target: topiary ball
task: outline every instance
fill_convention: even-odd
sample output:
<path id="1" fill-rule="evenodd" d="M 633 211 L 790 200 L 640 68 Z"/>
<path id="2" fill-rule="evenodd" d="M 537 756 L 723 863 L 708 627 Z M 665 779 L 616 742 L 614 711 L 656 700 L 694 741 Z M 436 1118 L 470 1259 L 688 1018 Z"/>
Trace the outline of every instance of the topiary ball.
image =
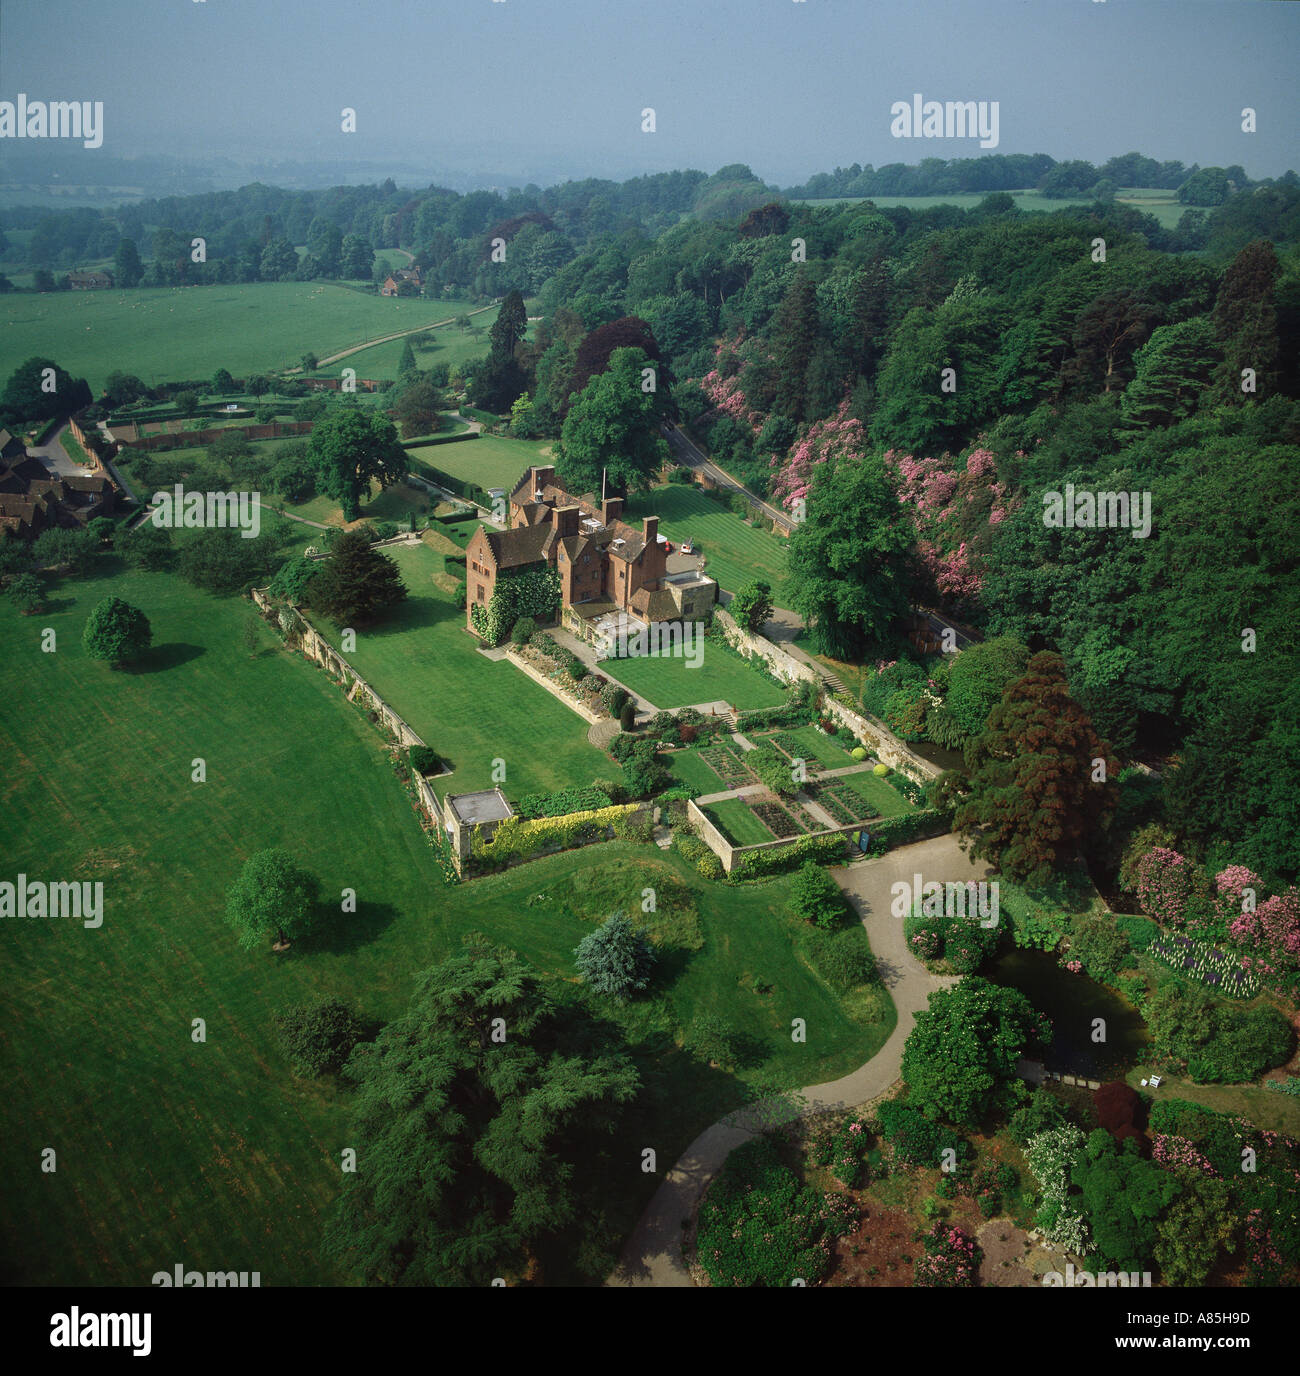
<path id="1" fill-rule="evenodd" d="M 853 759 L 860 761 L 866 758 L 867 751 L 859 745 L 850 752 Z"/>
<path id="2" fill-rule="evenodd" d="M 872 773 L 877 777 L 884 778 L 890 773 L 889 767 L 882 762 L 875 764 Z"/>

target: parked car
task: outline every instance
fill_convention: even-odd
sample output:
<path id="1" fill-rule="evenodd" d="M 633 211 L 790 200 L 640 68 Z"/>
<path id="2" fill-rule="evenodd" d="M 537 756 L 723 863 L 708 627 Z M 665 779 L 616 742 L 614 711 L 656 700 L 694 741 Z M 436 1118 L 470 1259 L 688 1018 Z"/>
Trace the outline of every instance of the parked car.
<path id="1" fill-rule="evenodd" d="M 680 552 L 684 555 L 692 555 L 696 552 L 694 543 L 692 539 L 688 538 L 680 545 Z"/>

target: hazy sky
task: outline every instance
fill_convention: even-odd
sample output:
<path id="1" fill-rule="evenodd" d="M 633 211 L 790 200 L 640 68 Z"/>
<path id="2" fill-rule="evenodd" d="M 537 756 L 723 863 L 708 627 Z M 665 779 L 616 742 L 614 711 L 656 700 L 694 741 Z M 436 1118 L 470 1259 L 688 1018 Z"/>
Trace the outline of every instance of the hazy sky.
<path id="1" fill-rule="evenodd" d="M 787 185 L 834 166 L 981 154 L 975 140 L 893 139 L 889 132 L 891 103 L 919 91 L 928 98 L 1000 102 L 1000 152 L 1042 152 L 1097 161 L 1129 150 L 1206 165 L 1240 163 L 1254 176 L 1273 175 L 1298 164 L 1300 5 L 1247 0 L 766 0 L 201 0 L 0 0 L 0 98 L 103 100 L 106 150 L 118 156 L 144 152 L 422 163 L 532 175 L 563 165 L 577 174 L 609 175 L 746 162 L 765 180 Z M 1248 104 L 1258 110 L 1259 132 L 1242 134 L 1239 111 Z M 338 131 L 344 105 L 357 110 L 357 134 Z M 657 110 L 657 133 L 639 129 L 643 106 Z"/>

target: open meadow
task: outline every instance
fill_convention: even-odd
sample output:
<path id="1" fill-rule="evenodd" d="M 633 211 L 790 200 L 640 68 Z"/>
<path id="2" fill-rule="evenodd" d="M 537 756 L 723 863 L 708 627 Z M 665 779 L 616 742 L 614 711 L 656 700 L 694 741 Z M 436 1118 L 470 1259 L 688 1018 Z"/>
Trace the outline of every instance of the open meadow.
<path id="1" fill-rule="evenodd" d="M 613 1224 L 629 1229 L 658 1181 L 634 1167 L 647 1141 L 670 1163 L 705 1125 L 744 1100 L 749 1084 L 793 1086 L 837 1077 L 873 1055 L 893 1028 L 893 1006 L 876 990 L 836 994 L 812 967 L 809 930 L 788 917 L 789 878 L 733 889 L 705 881 L 675 853 L 620 842 L 558 855 L 448 889 L 376 732 L 321 671 L 283 649 L 263 623 L 254 654 L 241 643 L 250 604 L 197 591 L 172 574 L 126 572 L 108 555 L 96 573 L 57 586 L 39 618 L 0 604 L 0 731 L 5 763 L 0 839 L 9 867 L 34 879 L 104 882 L 104 925 L 91 931 L 69 918 L 0 923 L 0 969 L 11 1014 L 0 1033 L 0 1062 L 11 1120 L 0 1146 L 6 1232 L 22 1244 L 3 1261 L 6 1283 L 146 1284 L 156 1269 L 258 1270 L 265 1285 L 339 1283 L 319 1244 L 339 1183 L 338 1153 L 348 1142 L 346 1092 L 334 1079 L 297 1079 L 276 1044 L 271 1020 L 276 1009 L 320 993 L 350 1000 L 371 1029 L 405 1010 L 417 972 L 454 952 L 469 931 L 487 932 L 542 969 L 561 1001 L 588 998 L 572 980 L 572 949 L 589 929 L 619 906 L 635 912 L 646 884 L 659 892 L 658 914 L 642 919 L 659 948 L 662 972 L 646 998 L 592 1008 L 621 1025 L 647 1086 L 618 1133 L 630 1165 L 605 1196 Z M 413 717 L 441 749 L 480 750 L 523 760 L 517 783 L 536 788 L 593 777 L 582 723 L 509 666 L 477 657 L 453 610 L 419 586 L 411 562 L 403 569 L 416 594 L 403 625 L 362 639 L 356 661 Z M 285 955 L 241 950 L 223 917 L 225 891 L 248 854 L 278 844 L 321 880 L 321 930 Z M 90 607 L 111 593 L 142 607 L 152 622 L 155 646 L 135 669 L 114 671 L 84 655 L 79 636 Z M 727 1072 L 681 1049 L 690 1029 L 709 1016 L 735 1031 L 745 1063 Z M 337 897 L 346 886 L 358 893 L 357 915 L 342 916 Z M 790 1018 L 807 1020 L 808 1044 L 790 1041 Z M 409 666 L 390 686 L 380 672 L 386 663 Z M 41 1173 L 41 1151 L 56 1150 L 57 1172 Z M 56 632 L 56 652 L 41 653 L 41 630 Z M 190 781 L 195 758 L 206 761 L 206 783 Z"/>
<path id="2" fill-rule="evenodd" d="M 295 367 L 309 350 L 322 357 L 395 331 L 420 329 L 476 308 L 467 302 L 385 298 L 364 290 L 315 282 L 285 282 L 8 295 L 0 297 L 0 376 L 7 376 L 24 358 L 50 356 L 75 376 L 84 376 L 97 392 L 114 369 L 134 373 L 150 384 L 168 380 L 209 378 L 222 366 L 236 376 Z M 474 318 L 490 324 L 491 312 Z M 484 335 L 476 352 L 487 351 Z"/>

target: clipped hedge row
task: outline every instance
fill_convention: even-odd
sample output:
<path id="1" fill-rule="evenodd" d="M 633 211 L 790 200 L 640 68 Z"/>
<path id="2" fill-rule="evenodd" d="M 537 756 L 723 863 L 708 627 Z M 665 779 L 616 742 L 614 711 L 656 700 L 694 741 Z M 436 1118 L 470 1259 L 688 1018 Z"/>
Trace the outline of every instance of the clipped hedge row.
<path id="1" fill-rule="evenodd" d="M 450 435 L 435 435 L 415 438 L 401 442 L 403 448 L 409 449 L 474 440 L 479 437 L 478 432 L 469 431 Z"/>
<path id="2" fill-rule="evenodd" d="M 900 845 L 940 835 L 951 829 L 952 815 L 950 810 L 931 807 L 912 813 L 877 820 L 862 827 L 869 833 L 870 841 L 867 853 L 871 856 L 882 855 Z"/>
<path id="3" fill-rule="evenodd" d="M 815 711 L 804 704 L 785 704 L 774 708 L 758 709 L 738 714 L 738 723 L 736 730 L 740 731 L 760 729 L 773 726 L 797 726 L 811 723 L 815 718 Z"/>
<path id="4" fill-rule="evenodd" d="M 825 835 L 809 835 L 796 838 L 789 843 L 760 850 L 741 852 L 734 857 L 731 875 L 733 880 L 757 877 L 785 872 L 809 860 L 819 863 L 831 863 L 843 859 L 847 837 L 842 833 Z"/>

